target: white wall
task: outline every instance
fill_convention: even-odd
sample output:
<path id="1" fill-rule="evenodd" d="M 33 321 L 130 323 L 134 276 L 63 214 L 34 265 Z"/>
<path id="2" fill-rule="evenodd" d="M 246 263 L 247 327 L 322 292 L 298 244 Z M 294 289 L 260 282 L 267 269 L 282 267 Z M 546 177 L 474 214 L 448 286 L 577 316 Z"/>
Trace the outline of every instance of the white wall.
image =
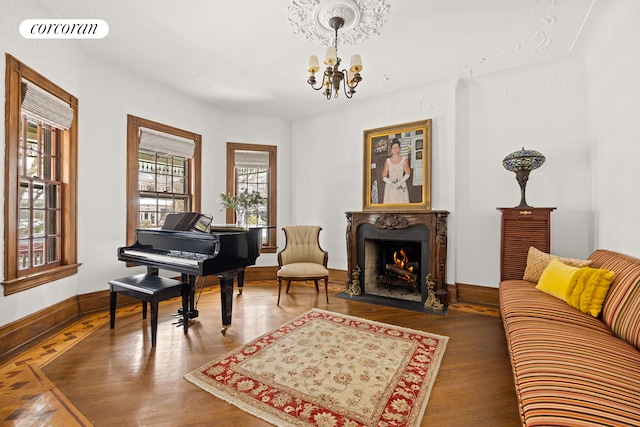
<path id="1" fill-rule="evenodd" d="M 597 3 L 591 15 L 600 18 L 585 30 L 585 36 L 580 41 L 578 49 L 586 59 L 589 91 L 588 104 L 589 139 L 591 146 L 591 168 L 593 172 L 592 182 L 595 238 L 592 247 L 613 249 L 640 258 L 640 246 L 637 241 L 640 232 L 638 187 L 640 183 L 638 171 L 640 155 L 640 128 L 638 122 L 640 115 L 640 86 L 637 81 L 640 74 L 640 56 L 637 51 L 640 44 L 640 2 L 633 0 L 620 0 L 615 2 Z"/>
<path id="2" fill-rule="evenodd" d="M 590 202 L 587 135 L 585 71 L 583 61 L 577 57 L 568 56 L 472 78 L 462 78 L 457 87 L 456 144 L 455 168 L 456 172 L 456 215 L 457 239 L 455 248 L 456 282 L 496 287 L 499 281 L 500 213 L 496 207 L 516 207 L 520 201 L 520 188 L 513 173 L 504 169 L 501 163 L 505 156 L 524 147 L 541 152 L 547 159 L 542 167 L 531 172 L 526 189 L 526 202 L 533 207 L 557 207 L 551 216 L 552 252 L 561 256 L 580 257 L 588 256 Z"/>

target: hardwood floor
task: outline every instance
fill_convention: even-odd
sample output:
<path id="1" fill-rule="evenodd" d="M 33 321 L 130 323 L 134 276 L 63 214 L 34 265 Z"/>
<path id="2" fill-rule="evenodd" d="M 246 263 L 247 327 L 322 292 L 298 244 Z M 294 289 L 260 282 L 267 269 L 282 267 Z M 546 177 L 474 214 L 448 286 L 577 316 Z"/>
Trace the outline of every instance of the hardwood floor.
<path id="1" fill-rule="evenodd" d="M 198 303 L 200 315 L 190 326 L 187 336 L 176 326 L 172 315 L 181 303 L 176 299 L 160 303 L 157 346 L 151 349 L 148 320 L 142 320 L 139 303 L 118 308 L 115 329 L 110 331 L 107 311 L 87 316 L 76 323 L 9 360 L 0 360 L 0 424 L 15 426 L 29 425 L 162 426 L 265 426 L 269 424 L 211 395 L 183 379 L 183 375 L 246 342 L 259 336 L 314 307 L 448 336 L 450 338 L 421 426 L 507 427 L 520 425 L 515 393 L 502 325 L 495 310 L 479 311 L 470 306 L 452 305 L 444 317 L 353 301 L 334 297 L 344 287 L 330 285 L 330 304 L 326 304 L 323 293 L 317 294 L 312 283 L 294 283 L 277 307 L 277 283 L 273 281 L 247 282 L 244 292 L 234 297 L 233 324 L 224 337 L 221 333 L 220 298 L 218 287 L 205 288 Z"/>

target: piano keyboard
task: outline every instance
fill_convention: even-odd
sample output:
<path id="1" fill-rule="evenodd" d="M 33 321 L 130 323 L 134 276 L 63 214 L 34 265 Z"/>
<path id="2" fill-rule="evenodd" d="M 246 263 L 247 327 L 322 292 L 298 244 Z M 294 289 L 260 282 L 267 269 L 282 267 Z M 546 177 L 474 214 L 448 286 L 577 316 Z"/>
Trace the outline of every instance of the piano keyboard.
<path id="1" fill-rule="evenodd" d="M 162 252 L 156 252 L 132 250 L 124 249 L 123 253 L 128 255 L 140 257 L 150 260 L 157 261 L 174 263 L 192 266 L 198 266 L 200 262 L 210 257 L 204 254 L 182 252 L 178 251 Z"/>

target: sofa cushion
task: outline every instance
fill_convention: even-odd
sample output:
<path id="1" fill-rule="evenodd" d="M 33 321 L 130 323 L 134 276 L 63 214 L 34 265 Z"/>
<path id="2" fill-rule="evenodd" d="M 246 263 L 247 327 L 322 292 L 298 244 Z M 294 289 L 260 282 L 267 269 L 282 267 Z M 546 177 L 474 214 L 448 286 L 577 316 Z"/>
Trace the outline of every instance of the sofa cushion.
<path id="1" fill-rule="evenodd" d="M 591 260 L 584 260 L 572 258 L 565 258 L 543 252 L 532 246 L 528 250 L 526 267 L 522 279 L 536 283 L 539 281 L 540 277 L 547 266 L 552 259 L 558 259 L 566 264 L 577 267 L 582 267 L 589 266 L 594 262 Z"/>
<path id="2" fill-rule="evenodd" d="M 615 276 L 612 282 L 604 302 L 600 316 L 605 324 L 619 337 L 630 343 L 640 350 L 640 260 L 615 252 L 604 250 L 597 250 L 590 256 L 594 267 L 607 269 L 615 272 Z"/>
<path id="3" fill-rule="evenodd" d="M 501 283 L 499 290 L 501 315 L 505 324 L 515 328 L 518 323 L 534 318 L 543 319 L 549 321 L 572 325 L 608 335 L 613 335 L 609 328 L 600 320 L 575 309 L 563 301 L 536 289 L 534 283 L 521 280 L 509 280 Z"/>
<path id="4" fill-rule="evenodd" d="M 634 347 L 612 335 L 594 333 L 583 327 L 539 318 L 523 318 L 515 327 L 507 326 L 506 330 L 518 397 L 524 426 L 621 426 L 640 425 L 640 372 L 637 368 L 640 364 L 640 354 Z"/>

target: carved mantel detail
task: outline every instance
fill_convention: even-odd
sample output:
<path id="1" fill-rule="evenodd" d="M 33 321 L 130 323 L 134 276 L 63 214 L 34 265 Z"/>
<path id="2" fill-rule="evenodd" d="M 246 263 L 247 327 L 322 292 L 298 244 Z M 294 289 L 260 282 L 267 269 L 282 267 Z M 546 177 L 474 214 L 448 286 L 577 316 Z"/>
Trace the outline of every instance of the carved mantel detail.
<path id="1" fill-rule="evenodd" d="M 446 280 L 447 236 L 447 221 L 448 211 L 437 210 L 423 211 L 413 210 L 411 211 L 381 212 L 346 212 L 347 221 L 346 234 L 349 279 L 347 279 L 347 289 L 353 292 L 355 287 L 351 282 L 353 277 L 358 277 L 359 285 L 363 282 L 360 276 L 364 266 L 358 264 L 358 252 L 359 230 L 361 226 L 367 224 L 378 230 L 387 230 L 391 233 L 395 230 L 404 230 L 417 225 L 424 226 L 429 230 L 427 244 L 429 251 L 428 269 L 431 292 L 435 294 L 435 299 L 431 296 L 431 301 L 422 300 L 432 307 L 440 305 L 447 306 L 449 302 Z"/>
<path id="2" fill-rule="evenodd" d="M 377 228 L 386 229 L 403 229 L 409 227 L 409 221 L 404 217 L 400 217 L 394 214 L 382 214 L 381 216 L 377 217 L 373 225 Z"/>

